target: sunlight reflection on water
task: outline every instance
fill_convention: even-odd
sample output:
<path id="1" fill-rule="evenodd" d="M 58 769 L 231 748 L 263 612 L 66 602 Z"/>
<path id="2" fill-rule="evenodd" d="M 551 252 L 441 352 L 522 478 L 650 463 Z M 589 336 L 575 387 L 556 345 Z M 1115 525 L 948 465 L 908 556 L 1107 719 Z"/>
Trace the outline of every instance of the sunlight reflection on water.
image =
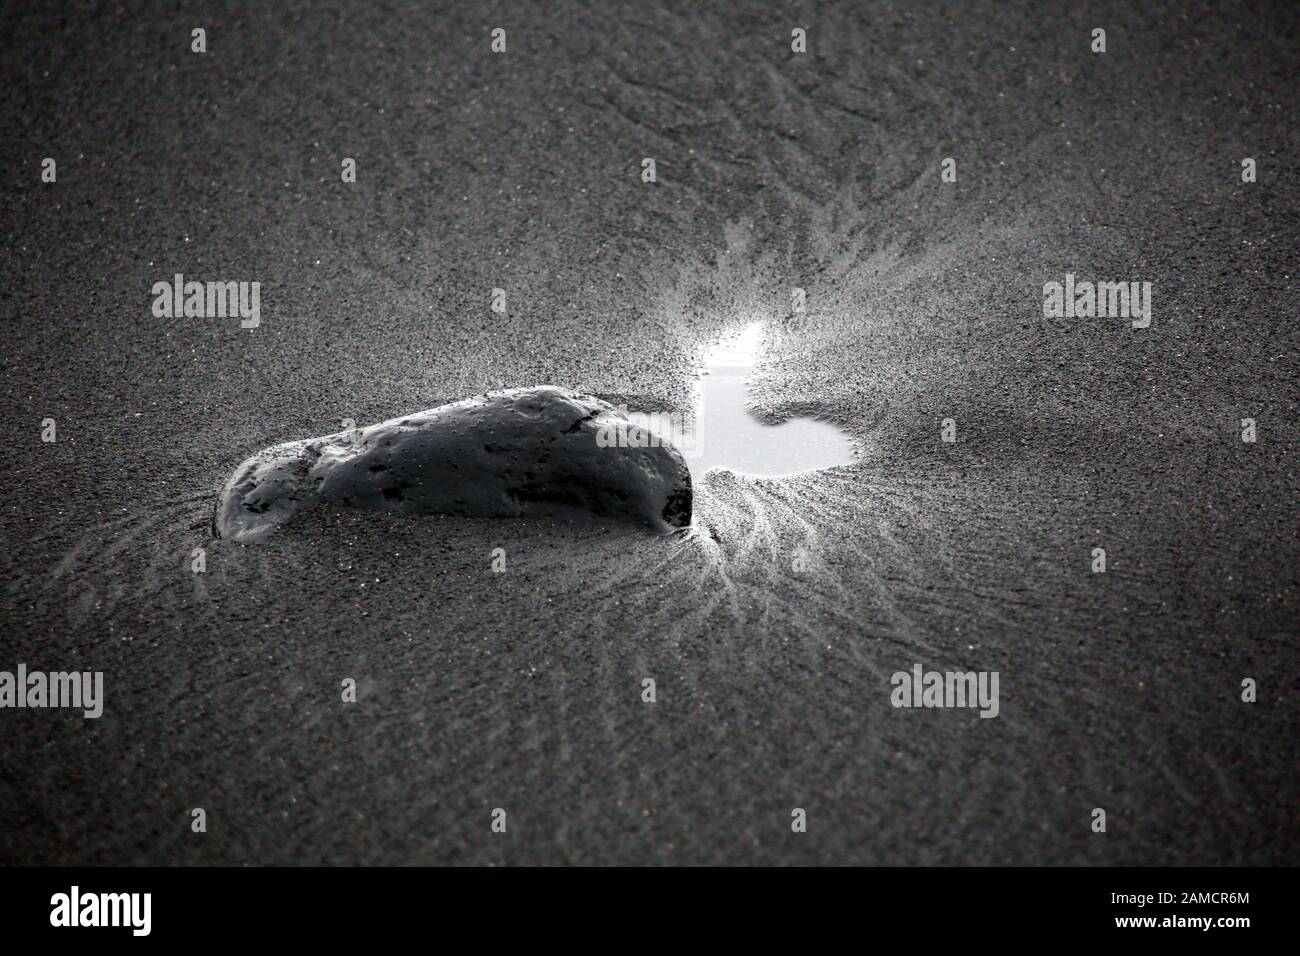
<path id="1" fill-rule="evenodd" d="M 806 417 L 793 418 L 775 426 L 762 423 L 747 410 L 748 376 L 756 365 L 763 340 L 763 325 L 755 322 L 719 342 L 706 356 L 705 371 L 695 385 L 694 414 L 685 417 L 667 413 L 628 412 L 628 419 L 678 446 L 696 479 L 712 468 L 723 468 L 742 474 L 764 477 L 786 476 L 848 464 L 853 460 L 853 446 L 849 436 L 833 424 Z"/>

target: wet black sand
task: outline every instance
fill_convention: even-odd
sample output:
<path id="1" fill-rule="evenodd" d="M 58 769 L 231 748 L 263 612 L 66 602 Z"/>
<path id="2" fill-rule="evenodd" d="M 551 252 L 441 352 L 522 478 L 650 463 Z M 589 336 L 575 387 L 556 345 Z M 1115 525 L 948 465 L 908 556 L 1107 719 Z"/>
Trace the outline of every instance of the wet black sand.
<path id="1" fill-rule="evenodd" d="M 4 134 L 0 139 L 0 420 L 6 457 L 0 518 L 0 667 L 104 670 L 108 697 L 102 720 L 49 711 L 0 711 L 0 861 L 7 863 L 974 863 L 1205 864 L 1297 862 L 1296 498 L 1297 18 L 1294 5 L 1078 4 L 727 4 L 486 4 L 350 6 L 165 4 L 149 12 L 8 3 L 1 18 Z M 780 482 L 715 474 L 697 489 L 698 532 L 685 542 L 630 527 L 316 512 L 254 548 L 210 540 L 207 525 L 219 485 L 244 456 L 271 443 L 383 419 L 497 386 L 542 383 L 679 404 L 710 334 L 760 318 L 782 335 L 758 386 L 763 414 L 815 411 L 841 422 L 862 444 L 857 466 Z M 913 666 L 1001 672 L 1001 715 L 892 709 L 888 675 Z M 1154 283 L 1154 323 L 1042 318 L 1042 285 L 1067 273 Z M 262 323 L 153 317 L 150 287 L 174 275 L 263 282 Z M 789 52 L 793 26 L 809 29 L 809 54 Z M 208 28 L 208 54 L 188 52 L 192 27 Z M 808 809 L 808 833 L 790 833 L 790 808 Z M 40 184 L 42 157 L 58 159 L 58 183 Z M 1088 51 L 1093 26 L 1107 28 L 1108 53 Z M 808 290 L 808 313 L 789 314 L 794 286 Z M 340 703 L 342 678 L 358 680 L 359 703 Z M 507 54 L 488 51 L 493 26 L 507 29 Z M 342 157 L 358 159 L 357 183 L 339 182 Z M 641 158 L 656 158 L 659 183 L 641 183 Z M 208 833 L 189 831 L 192 807 L 207 809 Z M 943 157 L 957 158 L 958 183 L 939 181 Z M 508 833 L 489 831 L 492 808 L 508 810 Z M 658 703 L 640 702 L 642 678 L 657 679 Z M 1092 808 L 1107 809 L 1108 833 L 1090 832 Z M 1242 678 L 1258 680 L 1258 702 L 1240 702 Z M 492 288 L 507 289 L 507 314 L 489 310 Z M 1241 418 L 1258 421 L 1259 441 L 1240 441 Z M 1258 182 L 1239 180 L 1245 156 L 1258 160 Z M 45 417 L 57 419 L 58 443 L 39 441 Z M 207 573 L 189 572 L 196 546 L 207 548 Z M 946 417 L 957 420 L 959 442 L 938 441 Z M 1094 547 L 1107 549 L 1108 572 L 1090 572 Z"/>

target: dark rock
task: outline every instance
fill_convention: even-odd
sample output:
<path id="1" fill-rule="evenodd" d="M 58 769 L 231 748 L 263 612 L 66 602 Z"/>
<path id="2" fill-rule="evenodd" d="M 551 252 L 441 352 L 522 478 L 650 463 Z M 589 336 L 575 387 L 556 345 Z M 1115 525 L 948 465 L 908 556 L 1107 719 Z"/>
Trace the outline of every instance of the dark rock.
<path id="1" fill-rule="evenodd" d="M 299 511 L 324 503 L 406 513 L 440 513 L 484 517 L 624 518 L 640 521 L 663 533 L 690 524 L 693 490 L 688 468 L 676 448 L 652 439 L 607 402 L 550 385 L 491 393 L 363 428 L 274 446 L 243 462 L 226 484 L 216 506 L 213 529 L 218 536 L 244 542 L 260 540 Z"/>

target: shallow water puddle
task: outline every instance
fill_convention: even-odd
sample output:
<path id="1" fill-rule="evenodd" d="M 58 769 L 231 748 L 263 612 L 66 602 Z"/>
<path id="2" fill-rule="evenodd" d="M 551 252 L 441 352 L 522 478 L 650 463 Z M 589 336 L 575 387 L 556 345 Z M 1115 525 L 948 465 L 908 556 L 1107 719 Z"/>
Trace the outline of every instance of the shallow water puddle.
<path id="1" fill-rule="evenodd" d="M 758 477 L 783 477 L 852 463 L 854 447 L 848 435 L 833 424 L 806 417 L 793 418 L 776 425 L 764 424 L 747 410 L 748 377 L 755 366 L 762 343 L 763 323 L 752 323 L 735 335 L 724 339 L 706 356 L 705 371 L 695 386 L 694 415 L 683 417 L 669 413 L 628 412 L 628 419 L 678 446 L 695 479 L 714 467 Z"/>

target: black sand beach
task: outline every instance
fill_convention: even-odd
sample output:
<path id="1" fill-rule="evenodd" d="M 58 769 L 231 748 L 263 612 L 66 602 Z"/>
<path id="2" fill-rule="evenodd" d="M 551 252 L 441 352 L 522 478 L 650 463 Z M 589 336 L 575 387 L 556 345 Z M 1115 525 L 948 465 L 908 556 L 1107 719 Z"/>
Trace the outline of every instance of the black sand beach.
<path id="1" fill-rule="evenodd" d="M 1297 296 L 1300 19 L 1295 4 L 872 3 L 166 4 L 4 4 L 0 106 L 0 418 L 5 454 L 0 532 L 0 666 L 105 672 L 105 714 L 0 709 L 0 862 L 11 864 L 1293 864 L 1298 863 Z M 770 343 L 752 390 L 761 417 L 818 414 L 856 438 L 855 465 L 779 480 L 714 472 L 696 484 L 694 533 L 662 537 L 630 524 L 405 516 L 321 507 L 250 547 L 210 537 L 215 498 L 238 462 L 267 445 L 373 423 L 496 388 L 549 383 L 619 401 L 684 408 L 704 350 L 724 330 L 762 320 Z M 891 674 L 924 668 L 1000 673 L 1000 714 L 891 707 Z M 1119 318 L 1043 318 L 1043 286 L 1066 276 L 1152 283 L 1150 328 Z M 174 276 L 261 282 L 261 320 L 155 317 L 150 287 Z M 190 52 L 192 28 L 207 29 L 207 53 Z M 791 808 L 807 810 L 807 833 L 791 833 Z M 807 29 L 808 53 L 791 52 L 794 27 Z M 41 182 L 42 158 L 57 159 L 57 182 Z M 507 833 L 491 832 L 492 809 L 508 811 Z M 1092 28 L 1106 29 L 1107 52 L 1090 51 Z"/>

